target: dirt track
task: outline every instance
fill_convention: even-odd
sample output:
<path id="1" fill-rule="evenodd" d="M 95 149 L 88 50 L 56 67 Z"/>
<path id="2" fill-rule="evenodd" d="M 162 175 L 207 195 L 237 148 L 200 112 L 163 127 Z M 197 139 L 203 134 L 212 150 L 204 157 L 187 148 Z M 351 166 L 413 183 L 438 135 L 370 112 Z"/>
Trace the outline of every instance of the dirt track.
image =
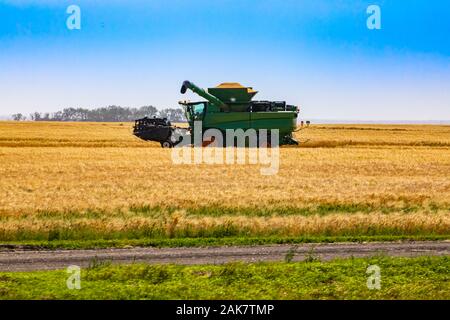
<path id="1" fill-rule="evenodd" d="M 24 271 L 62 269 L 72 265 L 86 267 L 96 259 L 100 261 L 109 261 L 113 263 L 131 263 L 135 262 L 158 263 L 191 264 L 217 264 L 235 261 L 255 262 L 260 261 L 284 261 L 287 257 L 291 257 L 293 261 L 299 261 L 310 258 L 318 258 L 322 260 L 328 260 L 336 258 L 357 257 L 364 257 L 383 254 L 383 255 L 408 257 L 426 255 L 450 255 L 450 241 L 440 241 L 438 242 L 397 242 L 375 243 L 346 243 L 324 244 L 280 245 L 256 246 L 224 247 L 190 248 L 140 248 L 118 249 L 78 250 L 63 250 L 41 251 L 22 250 L 15 248 L 6 248 L 0 249 L 0 271 Z"/>

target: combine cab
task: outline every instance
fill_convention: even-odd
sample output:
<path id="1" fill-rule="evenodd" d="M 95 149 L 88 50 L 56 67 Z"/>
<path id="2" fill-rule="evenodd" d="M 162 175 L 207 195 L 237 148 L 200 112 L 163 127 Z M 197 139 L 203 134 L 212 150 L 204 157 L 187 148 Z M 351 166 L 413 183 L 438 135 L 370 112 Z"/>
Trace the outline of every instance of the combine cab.
<path id="1" fill-rule="evenodd" d="M 202 134 L 209 129 L 217 129 L 224 133 L 228 129 L 255 129 L 258 134 L 260 129 L 273 130 L 279 130 L 279 145 L 298 144 L 292 137 L 292 133 L 297 127 L 298 106 L 288 105 L 283 101 L 253 101 L 252 98 L 258 93 L 252 88 L 243 86 L 238 83 L 223 83 L 216 87 L 210 88 L 206 91 L 198 87 L 189 81 L 184 81 L 180 91 L 183 95 L 188 89 L 207 100 L 198 102 L 180 102 L 184 109 L 189 123 L 189 129 L 185 129 L 174 127 L 165 119 L 153 119 L 145 118 L 137 120 L 134 129 L 134 134 L 142 139 L 160 142 L 162 147 L 172 147 L 181 141 L 184 135 L 185 139 L 194 130 L 194 122 L 202 121 Z"/>

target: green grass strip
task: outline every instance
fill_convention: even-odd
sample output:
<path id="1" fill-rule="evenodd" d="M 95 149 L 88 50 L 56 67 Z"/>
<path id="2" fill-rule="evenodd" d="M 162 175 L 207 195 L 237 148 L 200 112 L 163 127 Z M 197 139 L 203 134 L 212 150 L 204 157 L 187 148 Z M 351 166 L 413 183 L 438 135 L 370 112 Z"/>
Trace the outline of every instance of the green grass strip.
<path id="1" fill-rule="evenodd" d="M 448 235 L 431 235 L 409 236 L 393 236 L 389 235 L 369 236 L 335 236 L 337 237 L 323 236 L 287 237 L 234 237 L 212 238 L 181 238 L 165 239 L 143 238 L 139 239 L 95 240 L 65 240 L 43 241 L 19 241 L 1 242 L 0 249 L 16 248 L 33 249 L 77 249 L 114 248 L 133 247 L 190 247 L 236 245 L 257 245 L 280 244 L 322 243 L 349 242 L 365 242 L 398 241 L 429 241 L 446 240 L 450 239 L 450 234 Z"/>
<path id="2" fill-rule="evenodd" d="M 125 266 L 98 264 L 81 271 L 81 290 L 68 289 L 66 282 L 69 275 L 65 270 L 55 271 L 0 273 L 0 299 L 450 299 L 450 283 L 449 279 L 450 257 L 391 258 L 378 256 L 373 258 L 337 260 L 329 262 L 314 261 L 290 263 L 261 263 L 253 264 L 235 263 L 220 265 L 186 266 L 176 265 L 155 265 L 137 264 Z M 368 288 L 367 281 L 370 275 L 366 272 L 371 264 L 380 267 L 380 286 L 378 290 Z"/>

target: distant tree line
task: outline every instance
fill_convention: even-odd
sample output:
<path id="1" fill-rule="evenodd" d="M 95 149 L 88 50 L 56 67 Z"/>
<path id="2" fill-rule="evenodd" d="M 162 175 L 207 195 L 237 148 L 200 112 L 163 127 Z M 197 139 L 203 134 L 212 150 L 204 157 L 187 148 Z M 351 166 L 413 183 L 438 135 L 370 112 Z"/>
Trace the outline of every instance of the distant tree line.
<path id="1" fill-rule="evenodd" d="M 78 121 L 101 122 L 125 122 L 145 117 L 157 117 L 166 118 L 173 122 L 181 122 L 186 121 L 183 110 L 180 108 L 167 108 L 159 111 L 153 106 L 145 106 L 138 108 L 131 108 L 112 105 L 107 107 L 93 109 L 75 108 L 66 108 L 61 111 L 50 113 L 45 113 L 35 112 L 29 115 L 29 119 L 33 121 Z M 20 113 L 12 115 L 13 120 L 18 121 L 22 121 L 27 119 L 27 117 Z"/>

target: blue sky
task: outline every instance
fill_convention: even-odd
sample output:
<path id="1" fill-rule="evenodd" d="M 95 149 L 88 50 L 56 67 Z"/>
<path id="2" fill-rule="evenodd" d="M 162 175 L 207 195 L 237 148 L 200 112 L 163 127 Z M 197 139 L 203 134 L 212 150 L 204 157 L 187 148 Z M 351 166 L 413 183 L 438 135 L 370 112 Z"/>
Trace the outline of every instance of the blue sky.
<path id="1" fill-rule="evenodd" d="M 20 112 L 27 114 L 33 111 L 55 111 L 65 107 L 99 107 L 113 104 L 125 106 L 155 105 L 160 108 L 177 106 L 177 101 L 186 98 L 178 93 L 181 82 L 187 79 L 203 87 L 210 87 L 222 82 L 237 81 L 261 91 L 254 99 L 284 100 L 302 106 L 302 118 L 309 119 L 402 120 L 450 120 L 450 2 L 418 0 L 403 1 L 287 0 L 281 1 L 249 0 L 234 1 L 224 0 L 82 1 L 30 0 L 0 1 L 0 115 Z M 81 13 L 81 30 L 68 30 L 66 26 L 66 8 L 72 4 L 80 5 Z M 366 8 L 372 4 L 380 5 L 382 30 L 368 30 Z"/>

